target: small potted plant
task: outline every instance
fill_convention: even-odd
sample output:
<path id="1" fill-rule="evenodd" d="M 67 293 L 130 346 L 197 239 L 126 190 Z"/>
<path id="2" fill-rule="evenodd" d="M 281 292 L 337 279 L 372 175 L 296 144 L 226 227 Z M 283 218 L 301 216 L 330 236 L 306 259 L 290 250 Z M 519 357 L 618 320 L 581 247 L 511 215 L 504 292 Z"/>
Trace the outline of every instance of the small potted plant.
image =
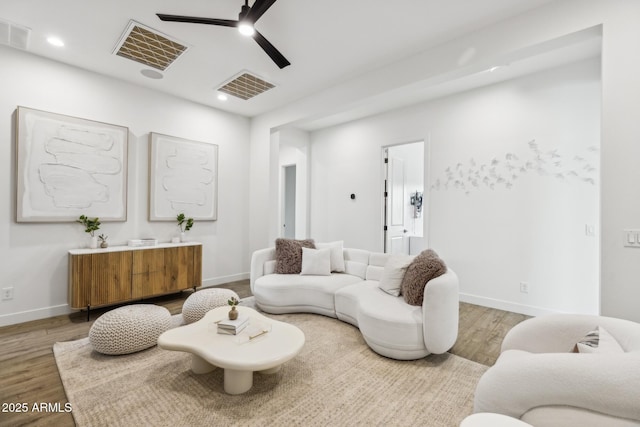
<path id="1" fill-rule="evenodd" d="M 103 248 L 107 248 L 108 246 L 108 241 L 107 243 L 108 236 L 103 234 L 101 234 L 97 237 L 100 241 L 100 247 Z"/>
<path id="2" fill-rule="evenodd" d="M 180 241 L 184 242 L 185 241 L 186 241 L 185 237 L 185 233 L 190 230 L 193 226 L 194 222 L 193 218 L 186 218 L 185 214 L 184 213 L 180 213 L 176 217 L 180 231 Z"/>
<path id="3" fill-rule="evenodd" d="M 228 301 L 228 305 L 231 306 L 231 310 L 229 312 L 229 320 L 233 320 L 237 319 L 238 315 L 238 311 L 236 308 L 239 303 L 239 300 L 235 297 L 231 297 Z"/>
<path id="4" fill-rule="evenodd" d="M 97 238 L 94 233 L 99 229 L 101 224 L 98 218 L 90 218 L 84 215 L 82 215 L 75 221 L 81 224 L 85 227 L 85 232 L 90 233 L 91 239 L 90 248 L 94 249 L 97 248 Z"/>

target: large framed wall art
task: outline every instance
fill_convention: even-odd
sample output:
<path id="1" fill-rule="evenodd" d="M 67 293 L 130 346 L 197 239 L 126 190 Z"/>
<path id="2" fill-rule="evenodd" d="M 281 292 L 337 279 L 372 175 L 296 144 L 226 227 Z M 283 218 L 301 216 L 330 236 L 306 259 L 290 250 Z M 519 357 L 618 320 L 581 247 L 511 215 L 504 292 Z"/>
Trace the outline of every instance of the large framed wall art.
<path id="1" fill-rule="evenodd" d="M 149 185 L 149 219 L 153 221 L 175 220 L 177 214 L 182 213 L 197 220 L 217 220 L 217 191 L 218 145 L 190 140 L 151 132 L 150 137 Z"/>
<path id="2" fill-rule="evenodd" d="M 74 221 L 82 214 L 92 217 L 99 217 L 101 221 L 127 221 L 127 176 L 128 128 L 120 126 L 22 107 L 18 107 L 16 131 L 17 159 L 17 213 L 16 218 L 18 222 L 57 222 Z"/>

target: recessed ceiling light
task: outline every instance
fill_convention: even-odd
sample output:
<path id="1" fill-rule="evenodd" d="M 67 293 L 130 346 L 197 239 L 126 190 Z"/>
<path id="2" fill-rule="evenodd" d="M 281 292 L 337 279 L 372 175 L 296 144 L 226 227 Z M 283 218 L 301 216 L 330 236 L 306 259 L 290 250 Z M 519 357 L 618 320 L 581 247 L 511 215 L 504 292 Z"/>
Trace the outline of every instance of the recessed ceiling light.
<path id="1" fill-rule="evenodd" d="M 221 93 L 217 95 L 217 99 L 221 101 L 227 101 L 228 99 L 227 95 L 226 95 L 222 93 Z"/>
<path id="2" fill-rule="evenodd" d="M 54 36 L 51 36 L 47 38 L 47 42 L 52 45 L 58 47 L 62 47 L 64 46 L 64 42 L 59 38 Z"/>
<path id="3" fill-rule="evenodd" d="M 155 70 L 149 69 L 144 69 L 140 71 L 143 76 L 153 79 L 161 79 L 163 78 L 163 74 Z"/>

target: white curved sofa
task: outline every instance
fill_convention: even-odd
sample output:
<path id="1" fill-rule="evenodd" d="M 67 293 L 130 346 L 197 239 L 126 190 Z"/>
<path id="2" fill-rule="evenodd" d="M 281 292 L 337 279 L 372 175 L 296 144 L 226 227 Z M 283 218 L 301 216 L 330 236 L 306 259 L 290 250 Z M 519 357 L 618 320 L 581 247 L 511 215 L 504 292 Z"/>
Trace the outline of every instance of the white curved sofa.
<path id="1" fill-rule="evenodd" d="M 390 358 L 402 360 L 419 359 L 432 353 L 441 354 L 450 349 L 457 339 L 459 306 L 458 279 L 455 273 L 450 269 L 444 274 L 429 281 L 426 287 L 422 306 L 413 306 L 406 303 L 402 296 L 395 297 L 379 289 L 378 284 L 390 255 L 357 249 L 344 248 L 345 273 L 333 273 L 329 276 L 315 276 L 292 274 L 275 274 L 276 255 L 275 248 L 257 250 L 252 254 L 250 284 L 257 306 L 265 312 L 276 314 L 303 312 L 314 313 L 336 318 L 349 323 L 359 328 L 366 342 L 375 352 Z"/>
<path id="2" fill-rule="evenodd" d="M 627 427 L 640 425 L 640 324 L 622 319 L 591 315 L 569 314 L 553 314 L 525 320 L 510 330 L 503 340 L 501 354 L 493 367 L 486 371 L 478 383 L 475 395 L 474 412 L 494 412 L 520 419 L 537 427 L 552 426 L 606 426 Z M 572 352 L 573 346 L 595 327 L 605 328 L 621 347 L 622 352 L 605 352 L 586 354 Z"/>

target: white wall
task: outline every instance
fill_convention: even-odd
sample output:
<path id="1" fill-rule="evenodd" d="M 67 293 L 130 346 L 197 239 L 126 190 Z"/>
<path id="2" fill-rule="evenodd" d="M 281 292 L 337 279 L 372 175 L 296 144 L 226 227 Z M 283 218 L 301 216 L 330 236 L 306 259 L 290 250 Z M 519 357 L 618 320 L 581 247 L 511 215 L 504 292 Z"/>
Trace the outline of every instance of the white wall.
<path id="1" fill-rule="evenodd" d="M 191 239 L 203 243 L 203 286 L 209 286 L 247 277 L 249 264 L 248 241 L 248 192 L 249 120 L 245 118 L 179 99 L 4 47 L 0 47 L 0 82 L 2 95 L 0 99 L 0 159 L 3 163 L 0 196 L 6 202 L 0 212 L 0 261 L 2 276 L 0 287 L 14 287 L 14 300 L 0 302 L 0 326 L 69 312 L 67 304 L 67 250 L 87 245 L 88 236 L 78 223 L 15 223 L 15 112 L 17 105 L 129 127 L 128 218 L 127 222 L 105 222 L 99 231 L 109 235 L 110 244 L 125 244 L 128 239 L 152 236 L 167 242 L 175 232 L 175 222 L 148 222 L 148 133 L 155 132 L 219 145 L 218 221 L 212 222 L 198 221 L 189 233 Z"/>
<path id="2" fill-rule="evenodd" d="M 632 0 L 560 0 L 435 47 L 413 57 L 379 68 L 265 115 L 253 119 L 251 125 L 251 168 L 250 172 L 251 196 L 251 250 L 270 245 L 277 232 L 278 221 L 272 210 L 278 210 L 270 201 L 279 189 L 270 178 L 277 167 L 277 159 L 269 157 L 273 150 L 270 135 L 274 129 L 311 118 L 324 117 L 336 112 L 350 111 L 386 95 L 396 95 L 405 88 L 412 89 L 415 84 L 445 81 L 448 76 L 480 71 L 515 53 L 528 50 L 562 37 L 601 25 L 603 30 L 601 146 L 601 224 L 599 237 L 601 245 L 601 314 L 640 321 L 638 306 L 640 290 L 636 280 L 640 275 L 640 251 L 622 246 L 624 228 L 640 228 L 640 198 L 633 183 L 640 182 L 640 169 L 636 167 L 640 152 L 640 122 L 632 112 L 640 110 L 640 52 L 634 42 L 640 38 L 640 29 L 635 18 L 640 15 L 640 2 Z M 458 60 L 468 52 L 474 53 L 463 63 Z"/>
<path id="3" fill-rule="evenodd" d="M 559 311 L 598 313 L 598 249 L 596 237 L 585 237 L 585 225 L 599 224 L 598 201 L 600 126 L 600 61 L 594 59 L 335 127 L 312 133 L 312 235 L 321 241 L 344 237 L 349 246 L 379 250 L 381 170 L 378 166 L 380 151 L 394 135 L 411 133 L 415 138 L 430 133 L 429 200 L 426 211 L 430 244 L 460 276 L 462 300 L 530 314 Z M 346 202 L 343 194 L 350 191 L 360 194 L 355 204 Z M 529 294 L 520 293 L 520 282 L 529 283 Z"/>

